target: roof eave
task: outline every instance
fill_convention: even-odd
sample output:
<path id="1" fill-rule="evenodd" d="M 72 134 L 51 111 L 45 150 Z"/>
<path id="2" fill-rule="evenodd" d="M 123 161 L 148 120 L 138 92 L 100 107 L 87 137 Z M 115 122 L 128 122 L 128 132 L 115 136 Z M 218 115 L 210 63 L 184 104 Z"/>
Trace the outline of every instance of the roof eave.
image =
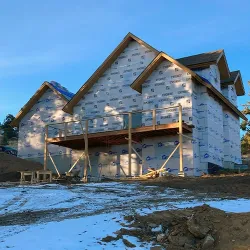
<path id="1" fill-rule="evenodd" d="M 224 51 L 223 49 L 220 56 L 217 60 L 216 63 L 218 65 L 220 72 L 220 76 L 221 80 L 224 80 L 230 78 L 231 74 L 230 76 L 230 71 L 228 65 Z"/>
<path id="2" fill-rule="evenodd" d="M 235 106 L 221 93 L 213 86 L 207 83 L 202 80 L 203 81 L 203 85 L 204 85 L 208 88 L 218 97 L 229 107 L 240 117 L 244 120 L 246 121 L 248 120 L 244 114 L 239 110 L 238 110 L 236 106 Z"/>
<path id="3" fill-rule="evenodd" d="M 141 72 L 141 73 L 134 81 L 130 86 L 133 89 L 140 93 L 142 92 L 142 87 L 140 83 L 145 81 L 146 79 L 160 63 L 162 58 L 163 58 L 163 52 L 160 52 L 151 62 L 146 68 L 145 70 Z"/>
<path id="4" fill-rule="evenodd" d="M 234 79 L 227 79 L 223 81 L 221 81 L 221 85 L 224 86 L 234 85 L 235 87 L 237 96 L 243 96 L 245 95 L 245 91 L 240 71 L 238 71 L 237 74 Z"/>
<path id="5" fill-rule="evenodd" d="M 197 79 L 198 81 L 202 81 L 202 79 L 194 72 L 187 67 L 183 65 L 179 62 L 165 53 L 164 52 L 160 52 L 156 57 L 147 67 L 135 81 L 130 85 L 133 89 L 138 91 L 139 89 L 141 92 L 141 86 L 143 82 L 150 74 L 162 61 L 161 59 L 164 58 L 169 61 L 175 64 L 187 72 L 193 77 Z"/>
<path id="6" fill-rule="evenodd" d="M 240 117 L 245 120 L 247 120 L 247 119 L 244 114 L 239 111 L 235 106 L 216 89 L 210 84 L 209 84 L 203 80 L 200 76 L 191 70 L 174 59 L 163 52 L 161 52 L 148 66 L 141 74 L 131 85 L 131 87 L 135 90 L 140 90 L 141 93 L 141 86 L 143 83 L 155 68 L 159 65 L 160 61 L 160 59 L 164 57 L 166 59 L 177 65 L 187 72 L 194 78 L 199 82 L 208 88 L 218 97 Z"/>
<path id="7" fill-rule="evenodd" d="M 21 120 L 27 113 L 30 108 L 34 106 L 37 100 L 45 93 L 47 89 L 51 88 L 53 92 L 59 96 L 64 100 L 67 102 L 68 102 L 67 98 L 64 96 L 46 81 L 45 81 L 35 93 L 30 99 L 21 109 L 18 113 L 15 118 L 10 124 L 13 127 L 17 127 L 19 124 Z"/>
<path id="8" fill-rule="evenodd" d="M 45 81 L 35 93 L 24 106 L 23 106 L 15 117 L 15 119 L 9 124 L 13 127 L 17 127 L 19 124 L 22 118 L 27 114 L 26 109 L 30 108 L 29 106 L 35 102 L 38 95 L 38 97 L 44 93 L 49 87 L 46 81 Z"/>
<path id="9" fill-rule="evenodd" d="M 239 71 L 237 79 L 235 83 L 236 93 L 237 91 L 237 96 L 244 96 L 245 94 L 244 84 L 243 83 L 240 71 Z"/>
<path id="10" fill-rule="evenodd" d="M 187 64 L 186 66 L 191 69 L 204 68 L 208 67 L 213 64 L 216 64 L 216 61 L 207 61 L 209 62 L 205 62 L 196 64 Z"/>

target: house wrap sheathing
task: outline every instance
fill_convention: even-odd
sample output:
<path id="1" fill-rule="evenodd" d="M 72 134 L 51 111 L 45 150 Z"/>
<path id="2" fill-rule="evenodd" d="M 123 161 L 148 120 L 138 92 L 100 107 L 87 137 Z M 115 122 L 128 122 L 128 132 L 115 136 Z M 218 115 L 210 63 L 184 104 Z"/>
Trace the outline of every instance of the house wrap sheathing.
<path id="1" fill-rule="evenodd" d="M 232 167 L 236 163 L 241 163 L 240 140 L 240 124 L 239 117 L 245 118 L 237 108 L 237 95 L 244 95 L 244 89 L 242 83 L 239 79 L 240 75 L 230 74 L 223 50 L 210 53 L 208 57 L 204 54 L 175 60 L 164 53 L 158 51 L 131 34 L 128 34 L 122 42 L 74 96 L 64 98 L 53 90 L 53 85 L 44 92 L 36 102 L 22 117 L 18 116 L 15 124 L 19 124 L 19 157 L 43 161 L 44 145 L 44 127 L 46 123 L 55 123 L 73 120 L 83 120 L 93 118 L 89 123 L 89 133 L 93 133 L 109 131 L 118 131 L 127 127 L 128 119 L 126 115 L 118 115 L 125 112 L 156 109 L 156 120 L 158 125 L 178 122 L 178 109 L 173 107 L 181 103 L 183 110 L 183 121 L 193 127 L 192 132 L 183 138 L 184 172 L 190 176 L 200 176 L 203 172 L 207 173 L 209 166 Z M 91 168 L 88 172 L 92 177 L 137 175 L 147 172 L 148 167 L 159 168 L 167 158 L 179 142 L 179 136 L 176 134 L 142 139 L 141 143 L 133 145 L 147 164 L 143 164 L 136 154 L 132 153 L 132 169 L 128 170 L 128 145 L 112 145 L 107 141 L 106 146 L 101 145 L 89 148 Z M 54 145 L 49 145 L 49 151 L 61 173 L 66 172 L 82 152 Z M 152 116 L 150 112 L 134 113 L 132 126 L 143 126 L 152 125 Z M 177 151 L 166 165 L 166 169 L 173 174 L 178 174 L 179 168 L 179 155 Z M 81 127 L 72 125 L 68 128 L 74 136 L 81 134 Z M 54 137 L 58 136 L 58 130 L 53 128 L 49 130 L 49 137 Z M 81 160 L 77 167 L 81 169 L 85 166 Z M 158 108 L 171 108 L 167 110 L 157 110 Z M 51 163 L 48 168 L 53 168 Z"/>
<path id="2" fill-rule="evenodd" d="M 43 164 L 44 160 L 44 141 L 45 125 L 49 123 L 51 124 L 60 122 L 69 121 L 72 119 L 70 115 L 64 112 L 62 109 L 66 103 L 70 100 L 73 94 L 56 82 L 45 82 L 39 89 L 22 110 L 20 111 L 23 117 L 18 116 L 19 122 L 18 155 L 19 157 L 40 162 Z M 51 155 L 60 167 L 61 171 L 67 171 L 71 163 L 71 150 L 66 148 L 51 144 L 48 147 Z M 54 136 L 57 134 L 52 134 L 50 130 L 50 136 Z M 50 168 L 52 168 L 52 164 L 50 163 Z M 27 111 L 23 113 L 26 109 Z"/>

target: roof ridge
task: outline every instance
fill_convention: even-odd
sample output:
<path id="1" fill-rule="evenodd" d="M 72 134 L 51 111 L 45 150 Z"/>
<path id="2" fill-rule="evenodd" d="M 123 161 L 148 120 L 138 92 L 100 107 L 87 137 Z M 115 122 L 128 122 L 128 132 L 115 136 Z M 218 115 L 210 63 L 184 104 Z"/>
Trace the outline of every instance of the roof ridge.
<path id="1" fill-rule="evenodd" d="M 60 83 L 55 81 L 49 81 L 51 82 L 47 82 L 50 86 L 56 89 L 57 91 L 68 99 L 74 98 L 73 97 L 75 94 L 74 93 L 70 91 Z"/>

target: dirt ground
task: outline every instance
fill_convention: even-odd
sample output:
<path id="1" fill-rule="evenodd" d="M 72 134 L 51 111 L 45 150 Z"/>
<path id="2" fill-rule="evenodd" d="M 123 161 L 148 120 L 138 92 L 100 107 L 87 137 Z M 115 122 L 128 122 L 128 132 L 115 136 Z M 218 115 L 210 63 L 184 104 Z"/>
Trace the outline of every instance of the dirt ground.
<path id="1" fill-rule="evenodd" d="M 155 250 L 158 249 L 179 250 L 186 249 L 229 250 L 245 250 L 250 249 L 250 213 L 227 213 L 221 210 L 213 208 L 207 205 L 197 207 L 178 210 L 169 210 L 157 212 L 143 216 L 136 214 L 134 214 L 124 217 L 130 223 L 116 232 L 115 231 L 116 237 L 108 236 L 102 239 L 103 242 L 115 241 L 119 239 L 123 239 L 124 234 L 139 238 L 142 243 L 149 242 L 153 243 L 154 247 L 150 248 Z M 133 244 L 129 246 L 133 248 Z"/>
<path id="2" fill-rule="evenodd" d="M 149 185 L 162 187 L 167 188 L 167 187 L 171 188 L 180 189 L 187 189 L 194 192 L 194 194 L 199 193 L 205 193 L 209 195 L 216 196 L 221 198 L 225 197 L 250 198 L 250 173 L 245 174 L 225 175 L 215 176 L 193 177 L 175 177 L 171 176 L 158 178 L 149 180 L 141 181 L 141 185 Z"/>
<path id="3" fill-rule="evenodd" d="M 43 169 L 43 168 L 42 164 L 35 162 L 29 161 L 4 153 L 0 152 L 0 182 L 11 181 L 19 181 L 20 179 L 20 173 L 16 172 L 19 171 L 32 170 L 36 170 Z"/>

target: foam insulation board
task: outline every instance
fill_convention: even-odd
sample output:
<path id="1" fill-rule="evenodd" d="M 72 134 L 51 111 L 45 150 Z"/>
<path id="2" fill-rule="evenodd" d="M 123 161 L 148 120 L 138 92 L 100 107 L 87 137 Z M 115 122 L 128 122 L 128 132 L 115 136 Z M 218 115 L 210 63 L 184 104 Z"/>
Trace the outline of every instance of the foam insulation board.
<path id="1" fill-rule="evenodd" d="M 142 156 L 146 163 L 143 166 L 142 172 L 147 173 L 148 167 L 157 169 L 161 167 L 172 152 L 179 143 L 179 136 L 166 136 L 164 137 L 156 137 L 148 138 L 143 140 Z M 183 163 L 184 171 L 187 175 L 192 176 L 194 175 L 194 165 L 193 161 L 194 157 L 193 152 L 193 145 L 191 140 L 184 138 L 183 143 L 183 153 L 184 159 Z M 169 173 L 177 175 L 179 171 L 179 165 L 180 159 L 179 154 L 179 150 L 177 150 L 165 166 L 165 168 Z"/>
<path id="2" fill-rule="evenodd" d="M 202 68 L 194 69 L 193 71 L 210 82 L 217 90 L 221 92 L 220 78 L 220 74 L 219 69 L 217 65 L 210 65 L 210 66 L 206 68 Z"/>
<path id="3" fill-rule="evenodd" d="M 232 103 L 237 107 L 237 97 L 236 90 L 234 85 L 228 85 L 230 86 L 223 87 L 222 90 L 223 95 Z"/>
<path id="4" fill-rule="evenodd" d="M 119 112 L 132 111 L 131 102 L 138 103 L 135 107 L 143 110 L 171 107 L 167 110 L 158 110 L 156 113 L 156 120 L 157 124 L 166 124 L 178 121 L 178 108 L 170 108 L 181 103 L 183 108 L 183 120 L 190 125 L 194 125 L 193 133 L 191 135 L 192 139 L 185 139 L 184 148 L 184 170 L 189 175 L 199 175 L 207 171 L 207 163 L 212 163 L 223 167 L 224 157 L 224 143 L 223 110 L 221 105 L 217 100 L 210 96 L 206 88 L 194 82 L 189 74 L 176 65 L 166 60 L 160 64 L 142 85 L 142 94 L 140 95 L 132 90 L 130 94 L 131 98 L 126 95 L 123 102 L 119 97 L 119 89 L 116 85 L 106 84 L 115 87 L 110 89 L 108 97 L 109 102 L 99 99 L 103 96 L 98 88 L 98 84 L 94 85 L 93 87 L 80 103 L 87 104 L 85 108 L 78 106 L 75 110 L 80 112 L 84 111 L 85 116 L 92 117 L 96 114 L 90 114 L 91 108 L 87 110 L 87 106 L 96 105 L 100 115 L 113 113 L 117 115 L 111 118 L 96 118 L 91 121 L 90 126 L 90 132 L 99 132 L 109 130 L 127 129 L 128 118 L 118 114 Z M 147 164 L 142 164 L 142 172 L 144 173 L 148 167 L 159 168 L 163 163 L 166 156 L 171 153 L 171 147 L 162 147 L 164 154 L 158 145 L 176 143 L 178 143 L 178 136 L 172 138 L 168 136 L 165 138 L 151 138 L 143 140 L 142 155 Z M 197 73 L 208 80 L 215 87 L 221 92 L 220 83 L 220 76 L 217 65 L 213 65 L 208 68 L 202 69 L 197 69 Z M 137 125 L 146 126 L 152 125 L 152 112 L 144 112 L 134 120 Z M 179 170 L 179 164 L 178 153 L 175 153 L 168 165 L 168 171 L 176 174 Z M 128 160 L 123 159 L 128 156 L 122 156 L 120 163 L 126 173 Z M 111 79 L 111 71 L 107 71 L 104 76 L 106 83 Z M 113 77 L 115 84 L 119 79 L 116 73 Z M 98 101 L 103 104 L 101 111 L 97 104 Z M 95 97 L 97 101 L 93 102 Z M 97 81 L 102 83 L 102 80 Z M 126 90 L 127 94 L 130 92 Z M 111 167 L 108 163 L 107 166 Z"/>
<path id="5" fill-rule="evenodd" d="M 223 146 L 224 158 L 225 165 L 229 162 L 240 164 L 242 163 L 241 158 L 241 152 L 240 131 L 240 123 L 239 118 L 235 117 L 229 110 L 224 110 L 223 113 L 223 140 L 224 148 Z"/>
<path id="6" fill-rule="evenodd" d="M 108 145 L 105 147 L 97 147 L 89 148 L 89 152 L 90 166 L 91 166 L 88 170 L 88 176 L 95 179 L 98 179 L 102 177 L 116 177 L 132 175 L 133 176 L 137 176 L 141 174 L 142 170 L 142 164 L 138 156 L 134 152 L 132 153 L 131 168 L 131 173 L 130 172 L 128 166 L 128 144 L 122 145 Z M 84 161 L 84 155 L 78 163 L 75 171 L 80 171 L 82 177 L 83 174 Z M 72 164 L 79 158 L 83 151 L 72 151 Z M 141 145 L 133 145 L 138 153 L 141 154 Z"/>
<path id="7" fill-rule="evenodd" d="M 89 126 L 90 132 L 99 132 L 111 130 L 118 130 L 124 127 L 124 123 L 128 120 L 128 118 L 117 114 L 128 111 L 141 110 L 142 108 L 142 99 L 141 95 L 130 87 L 132 83 L 154 58 L 157 55 L 152 51 L 141 45 L 135 41 L 131 41 L 128 45 L 115 61 L 98 80 L 79 102 L 74 109 L 74 113 L 76 117 L 90 118 L 98 116 L 113 115 L 117 115 L 117 116 L 102 119 L 94 119 Z"/>
<path id="8" fill-rule="evenodd" d="M 230 112 L 224 109 L 217 99 L 210 95 L 206 87 L 196 83 L 189 74 L 176 65 L 166 60 L 159 65 L 142 85 L 142 95 L 129 86 L 156 56 L 153 52 L 133 40 L 85 95 L 74 108 L 74 120 L 90 118 L 89 125 L 89 133 L 128 129 L 128 115 L 119 114 L 128 111 L 145 110 L 159 108 L 171 108 L 167 110 L 157 110 L 156 115 L 156 124 L 167 124 L 179 121 L 178 108 L 172 108 L 180 103 L 183 108 L 183 119 L 185 123 L 194 126 L 192 133 L 188 135 L 190 138 L 183 137 L 184 171 L 189 176 L 200 176 L 203 172 L 207 173 L 208 163 L 224 166 L 228 163 L 241 163 L 239 131 L 240 127 L 239 119 Z M 138 175 L 146 172 L 148 167 L 160 168 L 179 142 L 179 135 L 166 136 L 147 138 L 143 139 L 142 144 L 132 144 L 145 161 L 143 163 L 133 151 L 131 160 L 132 164 L 131 172 L 128 168 L 128 145 L 107 145 L 103 147 L 89 148 L 90 168 L 88 172 L 89 177 L 98 179 L 103 176 L 110 177 L 133 175 Z M 55 123 L 72 120 L 71 116 L 63 112 L 62 107 L 66 104 L 61 99 L 49 89 L 24 118 L 20 124 L 18 149 L 20 158 L 35 159 L 42 162 L 44 146 L 44 128 L 46 123 Z M 55 160 L 61 172 L 66 172 L 79 157 L 83 151 L 76 151 L 53 145 L 49 145 L 49 151 Z M 220 74 L 216 65 L 212 65 L 208 68 L 196 69 L 195 72 L 209 81 L 217 90 L 221 91 L 220 82 Z M 152 112 L 133 113 L 133 127 L 152 125 Z M 165 167 L 167 171 L 173 174 L 179 174 L 179 151 L 177 150 Z M 66 134 L 71 135 L 83 134 L 80 123 L 69 123 Z M 235 105 L 237 105 L 237 96 L 235 96 L 235 89 L 230 86 L 221 92 Z M 83 175 L 84 157 L 78 163 L 73 171 L 80 171 L 81 176 Z M 56 125 L 56 129 L 49 129 L 49 136 L 54 137 L 58 136 L 60 125 Z M 52 168 L 51 162 L 48 167 Z"/>
<path id="9" fill-rule="evenodd" d="M 222 166 L 223 162 L 223 110 L 221 104 L 217 100 L 210 96 L 206 88 L 200 85 L 199 95 L 197 104 L 198 112 L 198 127 L 197 125 L 199 141 L 200 159 L 200 163 L 206 163 L 210 162 L 219 166 Z"/>
<path id="10" fill-rule="evenodd" d="M 149 77 L 142 85 L 142 93 L 143 109 L 145 110 L 157 108 L 171 108 L 165 110 L 158 110 L 156 114 L 156 120 L 157 124 L 164 124 L 176 122 L 179 120 L 178 113 L 179 115 L 178 108 L 172 108 L 170 106 L 175 106 L 180 103 L 183 108 L 183 120 L 188 124 L 192 124 L 192 96 L 193 92 L 192 87 L 192 80 L 190 75 L 186 72 L 176 65 L 166 60 L 157 67 Z M 152 111 L 147 113 L 143 113 L 142 122 L 145 126 L 152 125 Z"/>
<path id="11" fill-rule="evenodd" d="M 176 122 L 179 120 L 179 113 L 178 108 L 170 108 L 174 106 L 181 104 L 183 109 L 183 121 L 189 125 L 193 124 L 193 118 L 194 114 L 197 114 L 196 106 L 193 105 L 197 98 L 196 85 L 192 80 L 189 74 L 176 65 L 166 60 L 159 65 L 142 85 L 142 93 L 143 109 L 147 110 L 157 108 L 169 108 L 164 110 L 158 110 L 156 113 L 156 120 L 157 124 L 166 124 Z M 170 136 L 159 138 L 151 138 L 150 141 L 145 140 L 145 148 L 143 148 L 142 153 L 151 167 L 157 168 L 161 167 L 164 161 L 173 150 L 178 143 L 179 137 L 177 136 L 172 137 Z M 184 171 L 189 175 L 196 175 L 200 171 L 194 168 L 198 168 L 199 154 L 199 148 L 195 144 L 197 141 L 184 138 Z M 179 151 L 177 151 L 167 165 L 166 169 L 173 174 L 178 174 L 179 170 Z M 146 126 L 152 125 L 152 112 L 143 113 L 142 124 Z M 194 162 L 198 162 L 195 167 Z M 144 167 L 143 169 L 144 173 L 146 170 Z"/>
<path id="12" fill-rule="evenodd" d="M 71 120 L 71 116 L 63 112 L 62 109 L 65 104 L 65 102 L 62 98 L 57 95 L 49 88 L 44 94 L 22 119 L 19 125 L 18 155 L 19 157 L 27 159 L 31 159 L 43 162 L 44 151 L 44 147 L 45 125 L 49 123 L 53 124 L 57 123 Z M 58 146 L 54 145 L 49 145 L 48 149 L 52 156 L 58 156 L 62 155 L 69 154 L 69 150 L 63 147 Z M 56 137 L 58 134 L 58 129 L 49 128 L 49 137 Z"/>

